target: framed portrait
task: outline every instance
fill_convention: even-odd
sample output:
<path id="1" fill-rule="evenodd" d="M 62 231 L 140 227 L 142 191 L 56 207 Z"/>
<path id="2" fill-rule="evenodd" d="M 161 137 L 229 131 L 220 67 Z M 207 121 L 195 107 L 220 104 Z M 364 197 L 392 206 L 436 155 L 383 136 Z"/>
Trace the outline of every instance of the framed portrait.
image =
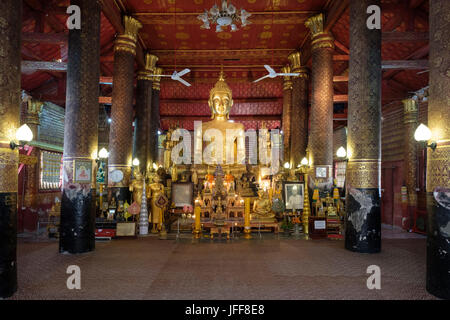
<path id="1" fill-rule="evenodd" d="M 315 177 L 318 178 L 328 178 L 328 167 L 324 166 L 325 167 L 317 166 L 315 169 Z"/>
<path id="2" fill-rule="evenodd" d="M 77 183 L 90 183 L 92 178 L 92 163 L 91 161 L 81 160 L 74 160 L 74 182 Z"/>
<path id="3" fill-rule="evenodd" d="M 287 210 L 291 210 L 293 209 L 298 210 L 303 209 L 304 199 L 304 185 L 303 183 L 295 182 L 284 182 L 283 184 L 283 188 L 284 196 L 286 207 Z"/>
<path id="4" fill-rule="evenodd" d="M 175 182 L 173 183 L 172 184 L 172 193 L 171 191 L 172 198 L 172 202 L 176 204 L 174 205 L 177 207 L 183 207 L 186 205 L 193 205 L 193 183 L 187 182 Z"/>

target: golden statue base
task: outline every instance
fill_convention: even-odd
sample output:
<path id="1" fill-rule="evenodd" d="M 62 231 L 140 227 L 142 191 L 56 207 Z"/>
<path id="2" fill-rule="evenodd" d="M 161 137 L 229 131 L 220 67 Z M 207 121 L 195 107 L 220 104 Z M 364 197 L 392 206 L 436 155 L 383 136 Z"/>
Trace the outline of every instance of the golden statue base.
<path id="1" fill-rule="evenodd" d="M 244 232 L 244 239 L 252 239 L 251 232 L 251 228 L 249 227 L 245 227 Z"/>
<path id="2" fill-rule="evenodd" d="M 194 238 L 196 239 L 200 239 L 202 234 L 201 231 L 197 230 L 194 230 Z"/>

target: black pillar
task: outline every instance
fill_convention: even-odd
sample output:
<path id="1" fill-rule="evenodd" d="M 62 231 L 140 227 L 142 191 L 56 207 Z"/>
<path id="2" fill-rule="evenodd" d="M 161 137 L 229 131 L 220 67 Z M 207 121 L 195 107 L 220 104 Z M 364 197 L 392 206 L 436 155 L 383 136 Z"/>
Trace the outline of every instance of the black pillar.
<path id="1" fill-rule="evenodd" d="M 96 165 L 94 160 L 97 156 L 98 142 L 98 108 L 100 64 L 100 3 L 96 0 L 72 0 L 71 4 L 80 6 L 81 12 L 81 30 L 74 29 L 69 31 L 69 39 L 65 123 L 64 138 L 63 172 L 63 191 L 62 196 L 59 252 L 80 253 L 95 250 L 95 180 Z"/>

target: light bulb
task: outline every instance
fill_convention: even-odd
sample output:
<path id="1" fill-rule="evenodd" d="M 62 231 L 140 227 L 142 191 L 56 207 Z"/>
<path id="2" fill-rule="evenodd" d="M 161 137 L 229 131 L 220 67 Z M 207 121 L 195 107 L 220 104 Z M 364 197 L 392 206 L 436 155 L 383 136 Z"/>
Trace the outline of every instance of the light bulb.
<path id="1" fill-rule="evenodd" d="M 426 125 L 422 124 L 420 124 L 416 130 L 414 134 L 414 137 L 416 141 L 427 141 L 431 139 L 431 135 L 432 135 L 430 130 Z"/>
<path id="2" fill-rule="evenodd" d="M 107 158 L 109 154 L 107 150 L 104 148 L 103 148 L 99 151 L 98 156 L 99 158 L 103 159 Z"/>
<path id="3" fill-rule="evenodd" d="M 139 166 L 140 162 L 138 158 L 134 158 L 132 162 L 133 166 Z"/>
<path id="4" fill-rule="evenodd" d="M 16 139 L 19 141 L 24 141 L 29 142 L 33 140 L 33 133 L 27 124 L 25 124 L 16 130 Z"/>
<path id="5" fill-rule="evenodd" d="M 289 169 L 290 167 L 290 165 L 287 161 L 284 165 L 285 170 L 286 169 Z"/>
<path id="6" fill-rule="evenodd" d="M 347 153 L 344 147 L 342 146 L 339 148 L 338 149 L 336 153 L 337 157 L 341 158 L 345 158 L 347 154 Z"/>
<path id="7" fill-rule="evenodd" d="M 157 170 L 158 168 L 157 164 L 155 163 L 153 163 L 153 169 Z"/>
<path id="8" fill-rule="evenodd" d="M 301 165 L 308 165 L 309 162 L 308 161 L 306 157 L 304 157 L 301 161 Z"/>

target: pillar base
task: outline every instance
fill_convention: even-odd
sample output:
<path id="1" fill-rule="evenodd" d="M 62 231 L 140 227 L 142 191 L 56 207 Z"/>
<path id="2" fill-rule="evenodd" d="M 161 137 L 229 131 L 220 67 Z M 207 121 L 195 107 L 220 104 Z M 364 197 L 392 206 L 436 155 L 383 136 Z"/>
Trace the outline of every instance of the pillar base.
<path id="1" fill-rule="evenodd" d="M 73 254 L 82 253 L 92 251 L 95 249 L 95 202 L 92 198 L 92 192 L 86 192 L 82 190 L 63 190 L 61 206 L 60 240 L 59 245 L 59 253 L 67 252 Z"/>
<path id="2" fill-rule="evenodd" d="M 17 263 L 16 258 L 17 236 L 17 193 L 0 193 L 0 298 L 7 298 L 13 295 L 17 290 Z"/>
<path id="3" fill-rule="evenodd" d="M 349 188 L 347 196 L 347 213 L 345 225 L 345 248 L 348 250 L 361 253 L 377 253 L 381 251 L 381 220 L 380 197 L 378 188 L 370 189 L 363 189 Z"/>
<path id="4" fill-rule="evenodd" d="M 443 201 L 450 195 L 450 189 L 437 189 L 434 196 L 432 192 L 427 194 L 428 227 L 427 242 L 427 264 L 426 287 L 428 292 L 439 298 L 446 299 L 450 299 L 450 236 L 450 206 Z"/>

